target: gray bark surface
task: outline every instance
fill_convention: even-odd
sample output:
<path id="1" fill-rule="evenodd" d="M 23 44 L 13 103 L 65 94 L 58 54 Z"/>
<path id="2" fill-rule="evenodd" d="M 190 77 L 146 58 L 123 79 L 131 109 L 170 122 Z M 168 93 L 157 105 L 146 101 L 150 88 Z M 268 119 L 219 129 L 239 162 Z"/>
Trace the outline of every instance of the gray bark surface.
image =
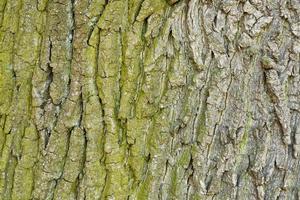
<path id="1" fill-rule="evenodd" d="M 127 0 L 0 0 L 0 200 L 25 200 L 76 199 L 85 200 L 104 199 L 129 200 L 158 199 L 191 200 L 204 199 L 271 200 L 278 199 L 299 200 L 300 194 L 300 0 Z"/>

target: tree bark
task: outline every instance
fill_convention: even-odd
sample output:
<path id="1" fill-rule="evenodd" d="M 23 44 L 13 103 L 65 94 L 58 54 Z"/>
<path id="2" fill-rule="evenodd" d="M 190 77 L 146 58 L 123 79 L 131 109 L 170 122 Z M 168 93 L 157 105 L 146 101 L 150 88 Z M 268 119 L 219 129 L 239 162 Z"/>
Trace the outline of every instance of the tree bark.
<path id="1" fill-rule="evenodd" d="M 0 199 L 6 200 L 95 199 L 134 199 L 139 200 L 172 199 L 176 200 L 219 199 L 268 199 L 300 199 L 300 4 L 299 0 L 143 0 L 0 0 Z"/>

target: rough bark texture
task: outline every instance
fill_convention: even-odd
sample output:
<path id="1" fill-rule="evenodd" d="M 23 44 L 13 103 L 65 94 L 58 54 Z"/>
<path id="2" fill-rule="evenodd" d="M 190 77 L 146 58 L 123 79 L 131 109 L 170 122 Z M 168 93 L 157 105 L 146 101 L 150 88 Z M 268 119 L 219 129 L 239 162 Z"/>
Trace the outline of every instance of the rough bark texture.
<path id="1" fill-rule="evenodd" d="M 299 199 L 300 192 L 300 0 L 180 0 L 0 0 L 0 192 L 2 200 L 95 199 L 152 199 L 196 200 L 201 199 Z"/>

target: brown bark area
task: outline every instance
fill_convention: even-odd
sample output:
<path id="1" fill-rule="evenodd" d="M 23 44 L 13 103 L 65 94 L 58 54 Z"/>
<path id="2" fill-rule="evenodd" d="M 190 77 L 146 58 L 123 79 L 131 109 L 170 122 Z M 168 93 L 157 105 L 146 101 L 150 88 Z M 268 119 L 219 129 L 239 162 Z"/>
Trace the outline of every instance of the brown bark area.
<path id="1" fill-rule="evenodd" d="M 299 163 L 300 143 L 300 4 L 298 0 L 281 1 L 261 0 L 222 1 L 190 0 L 0 0 L 0 200 L 29 199 L 188 199 L 300 199 L 300 167 Z"/>

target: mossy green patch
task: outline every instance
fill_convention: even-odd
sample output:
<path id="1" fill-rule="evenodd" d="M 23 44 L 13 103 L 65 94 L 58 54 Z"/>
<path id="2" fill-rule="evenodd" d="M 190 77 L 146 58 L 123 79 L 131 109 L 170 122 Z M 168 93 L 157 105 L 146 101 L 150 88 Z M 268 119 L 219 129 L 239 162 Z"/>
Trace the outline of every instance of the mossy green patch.
<path id="1" fill-rule="evenodd" d="M 97 25 L 98 25 L 98 27 L 102 29 L 115 31 L 119 31 L 120 27 L 122 30 L 123 26 L 123 18 L 126 13 L 125 12 L 126 10 L 124 1 L 112 1 L 107 4 L 105 9 Z"/>
<path id="2" fill-rule="evenodd" d="M 239 149 L 242 154 L 246 149 L 246 147 L 248 143 L 249 134 L 248 136 L 252 123 L 252 119 L 250 115 L 247 120 L 243 135 L 239 145 Z"/>

